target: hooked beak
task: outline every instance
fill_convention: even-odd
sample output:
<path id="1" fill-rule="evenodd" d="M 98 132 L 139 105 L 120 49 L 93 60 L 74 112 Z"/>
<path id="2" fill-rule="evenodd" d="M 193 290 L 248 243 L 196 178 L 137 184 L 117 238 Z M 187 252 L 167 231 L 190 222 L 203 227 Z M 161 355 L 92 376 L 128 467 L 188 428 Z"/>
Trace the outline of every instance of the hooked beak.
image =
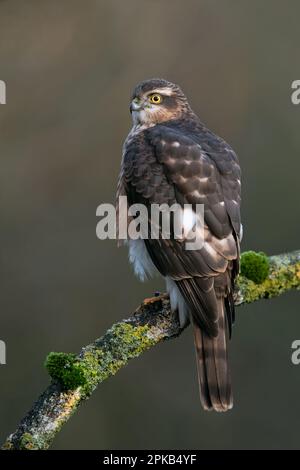
<path id="1" fill-rule="evenodd" d="M 142 102 L 138 99 L 136 98 L 131 102 L 130 107 L 130 112 L 132 113 L 134 111 L 140 111 L 142 108 Z"/>

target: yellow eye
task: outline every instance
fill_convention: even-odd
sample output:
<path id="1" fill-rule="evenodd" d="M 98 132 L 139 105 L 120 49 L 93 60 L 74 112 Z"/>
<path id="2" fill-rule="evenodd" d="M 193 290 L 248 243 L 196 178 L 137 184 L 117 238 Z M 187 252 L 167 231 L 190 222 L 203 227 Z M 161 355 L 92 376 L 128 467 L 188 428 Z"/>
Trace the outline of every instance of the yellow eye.
<path id="1" fill-rule="evenodd" d="M 150 102 L 154 104 L 160 104 L 162 101 L 162 97 L 161 95 L 157 93 L 154 93 L 149 96 L 149 98 Z"/>

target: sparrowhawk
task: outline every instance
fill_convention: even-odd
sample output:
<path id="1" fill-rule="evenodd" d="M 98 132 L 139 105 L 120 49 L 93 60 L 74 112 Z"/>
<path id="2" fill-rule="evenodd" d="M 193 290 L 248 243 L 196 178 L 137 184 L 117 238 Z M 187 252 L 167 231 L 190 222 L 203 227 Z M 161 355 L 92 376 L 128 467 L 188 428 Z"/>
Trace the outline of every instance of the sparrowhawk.
<path id="1" fill-rule="evenodd" d="M 191 320 L 194 330 L 201 403 L 206 410 L 227 411 L 233 404 L 227 348 L 234 318 L 234 302 L 233 297 L 234 285 L 239 269 L 240 242 L 242 234 L 240 215 L 241 174 L 237 156 L 227 143 L 208 129 L 193 111 L 179 86 L 162 79 L 151 79 L 138 84 L 134 90 L 130 107 L 133 122 L 133 126 L 124 144 L 121 170 L 116 197 L 127 196 L 129 205 L 142 202 L 150 210 L 151 204 L 179 204 L 204 205 L 204 244 L 199 250 L 186 250 L 182 240 L 164 238 L 129 240 L 129 257 L 137 274 L 143 279 L 158 270 L 165 279 L 173 312 L 177 312 L 182 326 Z"/>

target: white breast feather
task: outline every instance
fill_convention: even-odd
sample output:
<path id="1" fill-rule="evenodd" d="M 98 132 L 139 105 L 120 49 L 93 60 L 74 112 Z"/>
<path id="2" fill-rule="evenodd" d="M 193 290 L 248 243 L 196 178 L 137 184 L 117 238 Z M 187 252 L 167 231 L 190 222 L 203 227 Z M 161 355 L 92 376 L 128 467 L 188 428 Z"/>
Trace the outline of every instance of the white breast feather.
<path id="1" fill-rule="evenodd" d="M 145 245 L 144 240 L 140 239 L 135 240 L 128 240 L 129 254 L 129 259 L 130 263 L 132 263 L 134 271 L 137 277 L 142 281 L 144 281 L 158 273 L 158 272 L 151 259 L 149 255 Z"/>

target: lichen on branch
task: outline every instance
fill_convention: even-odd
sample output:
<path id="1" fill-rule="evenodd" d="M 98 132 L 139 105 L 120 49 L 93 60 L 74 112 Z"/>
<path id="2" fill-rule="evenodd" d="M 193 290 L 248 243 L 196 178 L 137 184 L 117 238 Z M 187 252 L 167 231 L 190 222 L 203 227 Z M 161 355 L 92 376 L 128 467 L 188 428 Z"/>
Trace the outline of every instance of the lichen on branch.
<path id="1" fill-rule="evenodd" d="M 128 318 L 112 326 L 103 336 L 81 350 L 78 355 L 71 353 L 50 353 L 47 358 L 45 364 L 52 379 L 51 383 L 17 427 L 16 431 L 8 437 L 1 449 L 6 450 L 43 450 L 48 449 L 56 435 L 84 400 L 88 399 L 91 394 L 100 383 L 116 373 L 121 368 L 127 364 L 129 360 L 138 356 L 161 341 L 173 338 L 181 334 L 182 330 L 175 315 L 171 313 L 168 295 L 164 294 L 145 300 L 135 313 Z M 300 250 L 294 252 L 267 258 L 265 254 L 252 252 L 247 252 L 242 255 L 242 273 L 239 277 L 236 285 L 235 300 L 236 305 L 253 302 L 262 298 L 270 298 L 281 294 L 293 288 L 300 289 Z"/>
<path id="2" fill-rule="evenodd" d="M 268 298 L 275 297 L 287 291 L 300 288 L 300 250 L 291 253 L 268 257 L 268 272 L 266 278 L 264 275 L 266 269 L 264 264 L 257 263 L 258 269 L 262 269 L 263 273 L 260 272 L 253 275 L 253 262 L 250 269 L 247 267 L 251 273 L 250 280 L 247 276 L 239 275 L 236 285 L 236 289 L 237 293 L 236 298 L 236 304 L 238 305 L 242 303 L 250 303 L 263 298 L 267 299 Z M 247 252 L 241 256 L 243 264 L 243 256 L 250 252 Z M 246 268 L 243 272 L 247 272 Z M 257 282 L 258 278 L 261 282 Z M 256 282 L 252 279 L 256 279 Z"/>
<path id="3" fill-rule="evenodd" d="M 104 380 L 115 373 L 131 359 L 138 356 L 145 350 L 156 344 L 160 340 L 160 336 L 151 334 L 151 326 L 145 325 L 134 325 L 127 321 L 115 324 L 107 333 L 104 338 L 101 338 L 83 349 L 79 356 L 68 353 L 59 353 L 51 352 L 46 359 L 45 365 L 51 377 L 59 382 L 64 390 L 73 390 L 81 386 L 81 392 L 90 395 L 96 386 Z"/>

